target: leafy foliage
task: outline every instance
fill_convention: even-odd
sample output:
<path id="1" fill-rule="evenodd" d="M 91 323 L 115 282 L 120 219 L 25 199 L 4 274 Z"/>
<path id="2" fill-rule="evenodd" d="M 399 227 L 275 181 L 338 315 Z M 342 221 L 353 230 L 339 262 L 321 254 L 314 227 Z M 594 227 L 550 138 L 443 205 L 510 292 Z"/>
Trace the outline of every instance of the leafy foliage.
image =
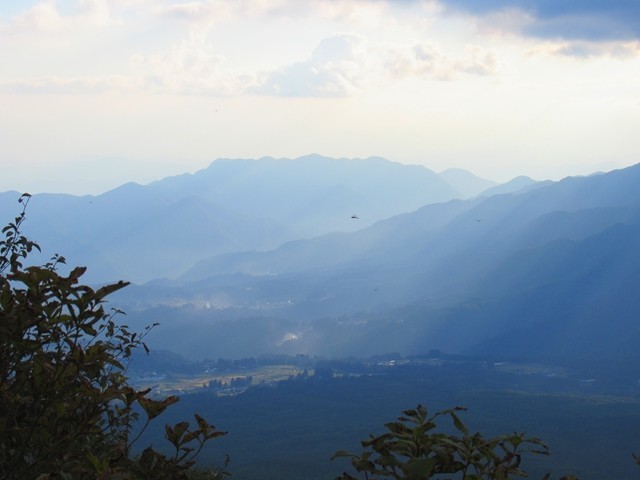
<path id="1" fill-rule="evenodd" d="M 136 390 L 127 383 L 126 364 L 134 349 L 141 347 L 147 350 L 143 339 L 152 327 L 147 327 L 141 335 L 131 331 L 127 325 L 116 322 L 116 317 L 123 313 L 117 310 L 107 311 L 104 304 L 108 295 L 126 286 L 126 281 L 106 285 L 95 290 L 79 282 L 86 269 L 78 266 L 63 276 L 59 268 L 66 260 L 58 255 L 42 266 L 22 266 L 29 254 L 40 247 L 20 233 L 30 195 L 20 197 L 22 212 L 3 229 L 0 251 L 0 478 L 36 478 L 43 480 L 50 478 L 176 479 L 187 478 L 196 456 L 207 441 L 225 434 L 196 415 L 194 428 L 187 421 L 166 428 L 167 437 L 175 449 L 174 456 L 167 456 L 148 447 L 137 458 L 132 456 L 132 446 L 150 422 L 179 399 L 173 396 L 160 400 L 149 398 L 150 389 Z M 142 428 L 135 433 L 141 415 L 147 416 Z M 227 474 L 218 470 L 213 478 L 221 478 Z"/>
<path id="2" fill-rule="evenodd" d="M 540 440 L 517 433 L 490 438 L 485 438 L 479 433 L 471 434 L 458 416 L 458 412 L 465 409 L 459 407 L 441 411 L 430 416 L 424 406 L 418 405 L 415 409 L 405 410 L 397 422 L 390 422 L 385 425 L 388 432 L 361 442 L 366 451 L 359 455 L 343 451 L 336 452 L 333 458 L 348 457 L 354 469 L 363 474 L 365 479 L 424 480 L 434 478 L 459 478 L 465 480 L 503 480 L 516 477 L 526 477 L 527 473 L 521 469 L 522 456 L 526 453 L 548 455 L 548 449 Z M 439 417 L 449 417 L 460 435 L 435 432 L 437 426 L 436 421 Z M 353 480 L 357 478 L 345 472 L 336 480 Z M 571 476 L 563 480 L 571 480 Z"/>

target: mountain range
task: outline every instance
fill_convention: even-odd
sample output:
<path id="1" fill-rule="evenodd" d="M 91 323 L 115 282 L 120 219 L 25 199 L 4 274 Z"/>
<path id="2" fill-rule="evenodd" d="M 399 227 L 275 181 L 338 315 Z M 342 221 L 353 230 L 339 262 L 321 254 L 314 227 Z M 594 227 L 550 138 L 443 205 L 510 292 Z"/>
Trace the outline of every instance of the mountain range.
<path id="1" fill-rule="evenodd" d="M 193 358 L 239 357 L 275 353 L 341 356 L 387 353 L 415 354 L 434 349 L 493 358 L 497 360 L 627 362 L 640 366 L 636 345 L 640 340 L 640 298 L 636 292 L 640 283 L 640 165 L 584 177 L 569 177 L 557 182 L 536 182 L 524 177 L 499 186 L 456 170 L 436 174 L 422 167 L 407 167 L 377 158 L 364 160 L 330 159 L 314 155 L 294 160 L 218 160 L 202 172 L 165 179 L 145 186 L 130 184 L 96 197 L 33 196 L 28 222 L 38 225 L 43 238 L 86 260 L 91 270 L 97 261 L 101 280 L 133 270 L 139 282 L 113 296 L 135 324 L 162 323 L 150 335 L 148 344 Z M 15 194 L 5 193 L 0 198 L 3 208 Z"/>
<path id="2" fill-rule="evenodd" d="M 295 159 L 217 159 L 207 168 L 195 173 L 166 178 L 147 185 L 129 183 L 97 196 L 78 196 L 55 194 L 34 194 L 29 207 L 29 221 L 24 225 L 28 234 L 46 244 L 46 250 L 62 254 L 72 263 L 90 266 L 88 277 L 93 283 L 123 279 L 139 283 L 157 278 L 178 276 L 200 260 L 221 253 L 275 248 L 288 240 L 308 238 L 334 231 L 351 231 L 370 225 L 379 220 L 419 208 L 425 204 L 472 196 L 497 184 L 460 170 L 453 170 L 437 174 L 423 166 L 407 166 L 379 158 L 357 159 L 332 159 L 315 154 Z M 9 219 L 15 215 L 18 192 L 0 193 L 0 216 Z"/>
<path id="3" fill-rule="evenodd" d="M 419 353 L 436 348 L 449 352 L 543 361 L 585 358 L 606 360 L 637 358 L 636 346 L 640 338 L 638 287 L 640 283 L 640 263 L 636 252 L 640 235 L 640 165 L 608 173 L 526 185 L 517 191 L 430 204 L 416 210 L 386 219 L 354 232 L 330 233 L 309 239 L 290 241 L 270 251 L 225 253 L 200 262 L 175 281 L 156 282 L 131 290 L 143 319 L 150 311 L 139 305 L 153 306 L 155 316 L 170 313 L 166 338 L 158 334 L 160 344 L 186 352 L 176 332 L 184 327 L 203 340 L 200 347 L 190 342 L 188 352 L 205 356 L 209 352 L 240 354 L 278 352 L 332 355 L 370 355 L 383 352 Z"/>

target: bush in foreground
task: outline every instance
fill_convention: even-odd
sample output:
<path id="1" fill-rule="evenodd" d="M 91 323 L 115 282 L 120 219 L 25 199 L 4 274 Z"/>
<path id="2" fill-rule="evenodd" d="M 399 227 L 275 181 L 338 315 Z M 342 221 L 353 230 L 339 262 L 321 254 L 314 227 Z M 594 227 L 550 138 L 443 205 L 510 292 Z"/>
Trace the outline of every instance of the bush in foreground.
<path id="1" fill-rule="evenodd" d="M 503 480 L 528 476 L 521 466 L 523 454 L 549 455 L 548 448 L 539 439 L 516 433 L 486 439 L 481 433 L 471 433 L 458 416 L 458 412 L 465 409 L 458 407 L 429 415 L 425 407 L 418 405 L 415 409 L 405 410 L 397 422 L 386 423 L 387 433 L 361 441 L 364 451 L 359 455 L 344 451 L 336 452 L 333 458 L 350 457 L 352 467 L 366 479 L 425 480 L 435 478 L 470 480 Z M 436 431 L 438 418 L 449 417 L 457 434 L 450 434 Z M 335 480 L 359 480 L 346 472 Z M 576 480 L 575 477 L 564 477 L 559 480 Z"/>
<path id="2" fill-rule="evenodd" d="M 132 456 L 132 447 L 148 423 L 177 401 L 177 397 L 155 400 L 149 397 L 149 390 L 137 390 L 129 386 L 126 375 L 126 362 L 135 348 L 147 348 L 143 340 L 150 327 L 141 334 L 130 331 L 126 325 L 116 322 L 119 311 L 106 311 L 104 304 L 107 296 L 128 284 L 123 282 L 107 285 L 95 290 L 79 282 L 86 268 L 74 268 L 66 276 L 58 272 L 65 259 L 57 256 L 43 266 L 23 266 L 28 255 L 40 247 L 20 233 L 30 195 L 25 194 L 20 199 L 22 212 L 3 229 L 0 241 L 0 478 L 45 480 L 51 478 L 156 479 L 188 479 L 196 456 L 207 440 L 225 435 L 196 414 L 193 428 L 187 421 L 166 427 L 166 436 L 175 450 L 171 457 L 148 447 L 138 456 Z M 208 478 L 222 478 L 226 473 L 217 470 Z"/>

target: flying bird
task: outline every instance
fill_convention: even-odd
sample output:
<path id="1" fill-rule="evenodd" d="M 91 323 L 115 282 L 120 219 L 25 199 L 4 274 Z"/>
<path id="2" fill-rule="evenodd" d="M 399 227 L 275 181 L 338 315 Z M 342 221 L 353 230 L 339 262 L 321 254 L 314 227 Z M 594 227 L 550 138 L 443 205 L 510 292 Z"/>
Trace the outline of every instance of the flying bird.
<path id="1" fill-rule="evenodd" d="M 355 214 L 354 213 L 351 217 L 351 219 L 359 219 L 359 217 Z"/>

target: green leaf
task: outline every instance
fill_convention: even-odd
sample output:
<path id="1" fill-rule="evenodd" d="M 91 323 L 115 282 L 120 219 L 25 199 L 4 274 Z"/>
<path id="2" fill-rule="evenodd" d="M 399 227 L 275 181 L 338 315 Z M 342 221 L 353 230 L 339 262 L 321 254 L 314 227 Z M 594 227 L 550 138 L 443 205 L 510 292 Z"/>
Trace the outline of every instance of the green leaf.
<path id="1" fill-rule="evenodd" d="M 456 412 L 452 411 L 450 413 L 452 420 L 453 418 L 454 425 L 458 431 L 462 432 L 464 435 L 468 435 L 469 433 L 468 429 L 463 423 L 460 419 L 455 413 Z"/>
<path id="2" fill-rule="evenodd" d="M 140 405 L 143 409 L 150 420 L 160 415 L 170 404 L 166 400 L 160 401 L 140 396 L 137 400 Z"/>
<path id="3" fill-rule="evenodd" d="M 339 450 L 335 452 L 331 458 L 331 460 L 338 458 L 348 457 L 351 458 L 356 457 L 358 456 L 354 454 L 345 450 Z"/>
<path id="4" fill-rule="evenodd" d="M 431 473 L 437 463 L 437 459 L 433 458 L 417 458 L 409 461 L 403 469 L 405 471 L 407 480 L 424 480 L 431 477 Z"/>

